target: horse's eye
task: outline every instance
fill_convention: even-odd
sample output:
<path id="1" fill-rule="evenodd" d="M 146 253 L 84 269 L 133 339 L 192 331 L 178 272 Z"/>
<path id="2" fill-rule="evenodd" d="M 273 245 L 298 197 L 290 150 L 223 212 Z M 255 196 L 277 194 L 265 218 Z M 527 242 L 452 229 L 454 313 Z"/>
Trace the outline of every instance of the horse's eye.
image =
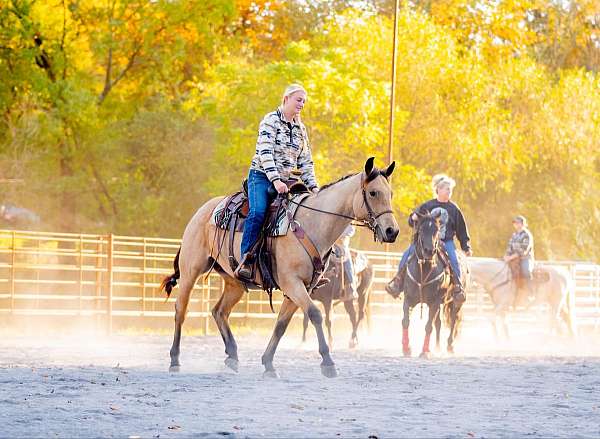
<path id="1" fill-rule="evenodd" d="M 370 191 L 369 193 L 371 197 L 376 197 L 377 195 L 377 191 Z"/>

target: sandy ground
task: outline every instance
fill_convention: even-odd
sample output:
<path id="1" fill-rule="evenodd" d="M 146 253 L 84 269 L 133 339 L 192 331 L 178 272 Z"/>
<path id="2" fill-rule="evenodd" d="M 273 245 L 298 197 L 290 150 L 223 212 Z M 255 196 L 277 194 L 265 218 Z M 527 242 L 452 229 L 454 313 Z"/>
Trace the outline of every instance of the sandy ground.
<path id="1" fill-rule="evenodd" d="M 361 349 L 349 350 L 340 345 L 332 352 L 341 376 L 330 380 L 321 376 L 315 339 L 301 346 L 297 331 L 285 336 L 274 360 L 281 379 L 263 379 L 260 358 L 269 334 L 238 336 L 241 369 L 236 375 L 223 365 L 223 345 L 219 336 L 185 336 L 182 343 L 182 371 L 176 375 L 167 372 L 171 335 L 57 336 L 21 336 L 4 332 L 0 338 L 0 437 L 363 437 L 600 437 L 600 348 L 582 341 L 577 343 L 523 331 L 513 337 L 513 342 L 497 345 L 487 330 L 466 327 L 455 357 L 440 354 L 432 360 L 401 357 L 398 327 L 384 325 L 378 336 L 363 336 Z M 413 351 L 417 353 L 422 340 L 418 332 L 412 336 Z"/>

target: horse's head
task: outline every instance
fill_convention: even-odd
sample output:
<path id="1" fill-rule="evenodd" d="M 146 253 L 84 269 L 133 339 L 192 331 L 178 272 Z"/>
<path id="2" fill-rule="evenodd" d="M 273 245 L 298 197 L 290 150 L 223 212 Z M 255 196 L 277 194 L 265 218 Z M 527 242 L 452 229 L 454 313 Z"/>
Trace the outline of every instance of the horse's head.
<path id="1" fill-rule="evenodd" d="M 420 259 L 432 261 L 439 244 L 439 233 L 441 224 L 440 211 L 431 214 L 428 212 L 418 212 L 417 215 L 419 218 L 415 226 L 415 243 L 417 255 Z"/>
<path id="2" fill-rule="evenodd" d="M 356 217 L 364 221 L 374 233 L 375 239 L 380 241 L 389 243 L 394 242 L 399 232 L 399 228 L 392 211 L 391 200 L 392 191 L 389 182 L 389 178 L 393 171 L 396 163 L 392 162 L 386 169 L 379 169 L 374 166 L 374 157 L 370 157 L 366 162 L 364 171 L 361 178 L 361 192 L 356 194 L 353 201 L 353 208 Z"/>

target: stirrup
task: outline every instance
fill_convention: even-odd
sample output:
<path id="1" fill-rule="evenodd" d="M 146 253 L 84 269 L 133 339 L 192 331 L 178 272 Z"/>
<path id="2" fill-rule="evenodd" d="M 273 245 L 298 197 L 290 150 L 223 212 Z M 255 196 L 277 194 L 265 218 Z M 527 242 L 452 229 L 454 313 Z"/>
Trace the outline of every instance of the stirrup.
<path id="1" fill-rule="evenodd" d="M 243 257 L 241 261 L 238 266 L 234 272 L 234 277 L 239 280 L 247 282 L 253 280 L 253 271 L 252 267 L 253 259 L 253 255 L 247 252 Z"/>

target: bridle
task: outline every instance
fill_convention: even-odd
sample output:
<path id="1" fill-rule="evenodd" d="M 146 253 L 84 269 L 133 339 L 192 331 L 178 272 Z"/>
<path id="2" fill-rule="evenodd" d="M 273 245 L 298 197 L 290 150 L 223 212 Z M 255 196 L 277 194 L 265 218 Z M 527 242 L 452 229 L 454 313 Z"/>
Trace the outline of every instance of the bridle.
<path id="1" fill-rule="evenodd" d="M 419 222 L 415 227 L 415 251 L 414 256 L 416 256 L 419 268 L 419 277 L 420 281 L 417 281 L 415 277 L 411 272 L 410 265 L 407 265 L 406 272 L 411 281 L 419 288 L 419 294 L 421 306 L 421 316 L 422 318 L 423 306 L 423 288 L 436 282 L 444 278 L 445 270 L 443 270 L 434 277 L 430 278 L 436 265 L 434 260 L 439 250 L 439 239 L 436 239 L 433 251 L 430 258 L 424 258 L 424 247 L 422 241 L 420 230 L 420 225 L 425 215 L 417 214 L 421 217 Z M 424 276 L 423 266 L 427 263 L 429 263 L 429 269 Z"/>
<path id="2" fill-rule="evenodd" d="M 340 217 L 354 221 L 353 225 L 370 228 L 374 235 L 374 240 L 377 241 L 377 230 L 378 226 L 377 219 L 383 215 L 388 214 L 393 214 L 393 210 L 387 210 L 377 213 L 375 213 L 368 201 L 366 191 L 367 179 L 364 179 L 361 183 L 363 202 L 367 212 L 367 218 L 359 218 L 355 216 L 350 216 L 303 205 L 302 202 L 297 202 L 293 200 L 288 201 L 301 207 L 313 211 L 334 216 Z"/>

